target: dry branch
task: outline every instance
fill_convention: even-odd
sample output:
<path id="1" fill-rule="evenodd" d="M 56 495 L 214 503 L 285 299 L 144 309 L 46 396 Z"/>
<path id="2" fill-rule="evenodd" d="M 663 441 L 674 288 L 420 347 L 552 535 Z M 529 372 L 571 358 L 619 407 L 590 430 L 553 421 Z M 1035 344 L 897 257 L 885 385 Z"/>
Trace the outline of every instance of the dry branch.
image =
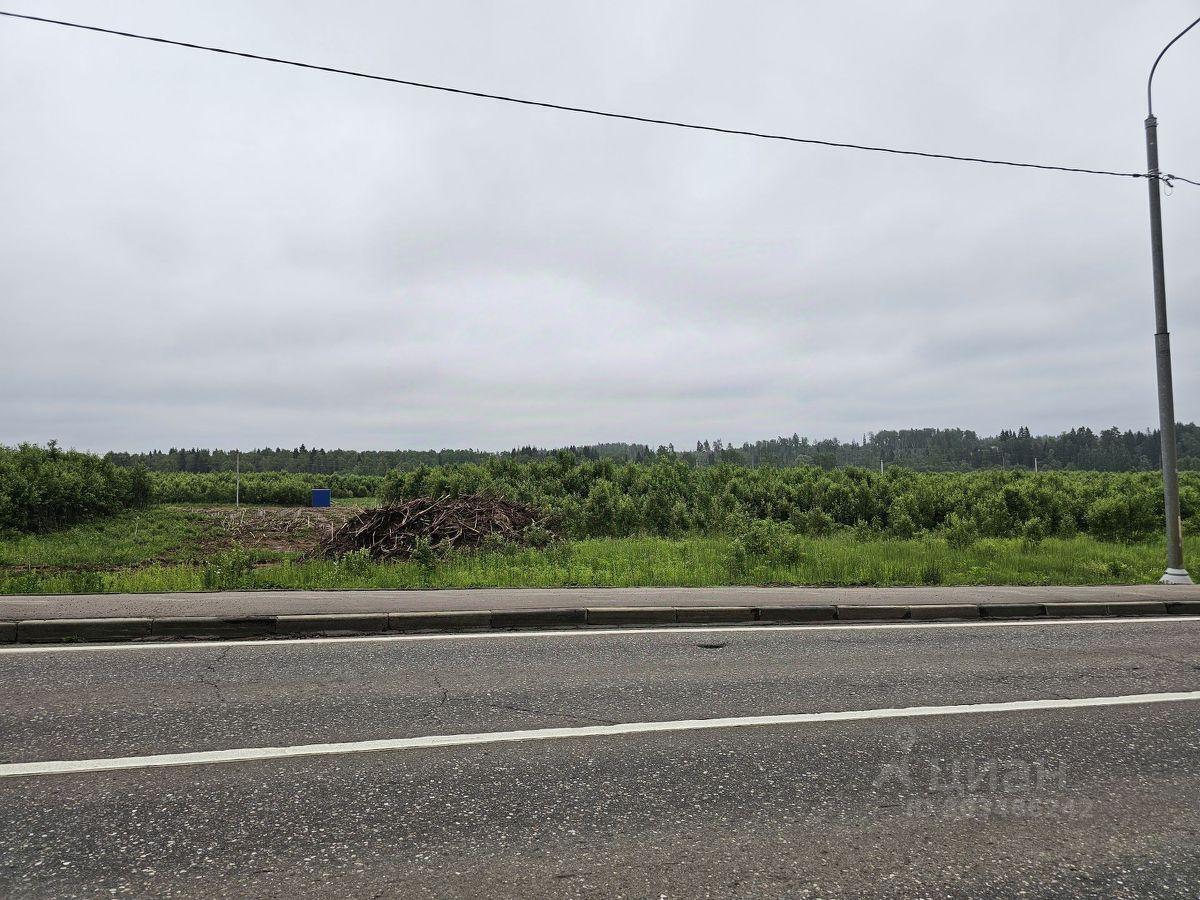
<path id="1" fill-rule="evenodd" d="M 410 559 L 419 547 L 427 547 L 437 552 L 478 548 L 489 538 L 517 544 L 527 543 L 530 525 L 548 531 L 544 515 L 532 507 L 497 497 L 478 495 L 455 497 L 446 495 L 436 498 L 416 498 L 392 505 L 366 510 L 352 517 L 320 543 L 317 554 L 330 558 L 365 549 L 373 559 Z"/>

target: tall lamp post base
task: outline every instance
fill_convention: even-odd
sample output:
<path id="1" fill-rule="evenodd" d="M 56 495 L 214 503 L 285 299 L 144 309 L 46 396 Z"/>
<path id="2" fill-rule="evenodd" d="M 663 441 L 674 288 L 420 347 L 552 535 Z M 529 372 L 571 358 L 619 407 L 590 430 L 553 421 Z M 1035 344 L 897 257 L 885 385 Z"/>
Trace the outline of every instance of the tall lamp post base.
<path id="1" fill-rule="evenodd" d="M 1160 584 L 1184 585 L 1191 585 L 1193 583 L 1186 569 L 1182 569 L 1168 568 L 1165 573 L 1159 581 Z"/>

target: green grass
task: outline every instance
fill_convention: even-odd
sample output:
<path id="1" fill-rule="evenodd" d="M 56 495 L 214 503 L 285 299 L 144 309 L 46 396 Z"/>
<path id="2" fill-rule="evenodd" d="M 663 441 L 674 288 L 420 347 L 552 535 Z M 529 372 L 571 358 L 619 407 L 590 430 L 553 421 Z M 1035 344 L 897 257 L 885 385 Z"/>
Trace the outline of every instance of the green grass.
<path id="1" fill-rule="evenodd" d="M 374 508 L 380 505 L 379 499 L 375 497 L 334 497 L 331 502 L 333 506 L 343 506 L 359 508 Z"/>
<path id="2" fill-rule="evenodd" d="M 203 554 L 206 541 L 214 536 L 214 523 L 197 510 L 171 506 L 155 506 L 142 510 L 127 512 L 48 534 L 0 535 L 0 573 L 11 568 L 46 567 L 76 569 L 100 569 L 143 564 L 151 560 L 186 561 L 199 559 Z"/>
<path id="3" fill-rule="evenodd" d="M 136 518 L 72 529 L 53 536 L 0 543 L 0 593 L 31 593 L 189 591 L 217 588 L 260 589 L 392 589 L 491 587 L 791 585 L 1051 585 L 1153 582 L 1161 575 L 1163 551 L 1159 541 L 1127 545 L 1101 542 L 1089 537 L 1050 539 L 1033 548 L 1013 539 L 985 539 L 966 549 L 952 549 L 940 538 L 857 542 L 851 532 L 806 542 L 801 558 L 791 561 L 756 560 L 739 569 L 727 537 L 593 539 L 557 545 L 548 549 L 453 555 L 428 568 L 413 562 L 378 564 L 363 560 L 315 561 L 224 552 L 197 562 L 146 563 L 154 559 L 188 559 L 187 541 L 193 535 L 185 509 L 164 509 L 142 514 L 138 539 L 124 533 Z M 67 559 L 101 561 L 96 571 L 15 571 L 10 567 L 35 557 L 64 566 Z M 1200 551 L 1200 540 L 1188 541 L 1191 554 Z M 155 542 L 160 552 L 148 554 L 145 542 Z M 126 568 L 108 569 L 118 557 Z"/>

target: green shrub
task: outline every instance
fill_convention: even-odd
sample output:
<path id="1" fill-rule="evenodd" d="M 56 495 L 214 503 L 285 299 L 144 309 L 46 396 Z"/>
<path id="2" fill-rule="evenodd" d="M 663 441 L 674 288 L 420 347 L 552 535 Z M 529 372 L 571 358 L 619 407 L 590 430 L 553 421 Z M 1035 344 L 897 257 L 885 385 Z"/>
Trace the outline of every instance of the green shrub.
<path id="1" fill-rule="evenodd" d="M 864 543 L 877 539 L 879 535 L 877 531 L 869 522 L 860 519 L 855 523 L 853 529 L 855 542 Z"/>
<path id="2" fill-rule="evenodd" d="M 901 539 L 910 539 L 915 536 L 917 530 L 916 526 L 911 517 L 907 512 L 902 510 L 891 516 L 888 529 L 891 536 Z"/>
<path id="3" fill-rule="evenodd" d="M 513 552 L 517 549 L 517 545 L 510 541 L 502 534 L 498 532 L 489 532 L 482 540 L 480 546 L 480 551 L 488 553 L 498 553 L 505 554 Z"/>
<path id="4" fill-rule="evenodd" d="M 1157 509 L 1153 498 L 1128 494 L 1100 497 L 1088 507 L 1086 518 L 1089 532 L 1102 540 L 1131 542 L 1144 538 L 1160 527 L 1162 514 L 1161 509 Z"/>
<path id="5" fill-rule="evenodd" d="M 814 537 L 827 536 L 835 530 L 837 524 L 832 517 L 821 508 L 803 510 L 793 510 L 789 516 L 789 521 L 798 533 Z"/>
<path id="6" fill-rule="evenodd" d="M 145 505 L 150 497 L 150 479 L 142 469 L 125 469 L 92 454 L 62 450 L 52 441 L 45 447 L 25 443 L 16 448 L 0 446 L 0 531 L 45 532 Z"/>
<path id="7" fill-rule="evenodd" d="M 953 513 L 948 517 L 944 530 L 944 535 L 948 546 L 957 550 L 969 549 L 979 540 L 979 529 L 975 519 Z"/>
<path id="8" fill-rule="evenodd" d="M 521 533 L 522 542 L 528 546 L 540 549 L 547 547 L 553 542 L 554 536 L 551 531 L 539 524 L 535 523 L 525 527 Z"/>
<path id="9" fill-rule="evenodd" d="M 1027 521 L 1022 528 L 1022 548 L 1026 551 L 1030 551 L 1039 547 L 1047 536 L 1047 527 L 1045 522 L 1042 518 L 1035 516 Z"/>
<path id="10" fill-rule="evenodd" d="M 411 556 L 412 562 L 425 572 L 432 572 L 437 565 L 438 557 L 437 552 L 428 539 L 422 536 L 416 539 Z"/>
<path id="11" fill-rule="evenodd" d="M 763 520 L 790 524 L 797 534 L 817 537 L 852 527 L 860 540 L 876 540 L 885 534 L 903 538 L 925 533 L 960 534 L 969 546 L 973 538 L 1024 538 L 1027 522 L 1040 519 L 1045 537 L 1070 538 L 1080 531 L 1105 539 L 1116 533 L 1145 536 L 1157 529 L 1161 506 L 1161 479 L 1155 472 L 1124 472 L 987 470 L 968 472 L 914 472 L 892 467 L 884 474 L 856 468 L 823 469 L 813 466 L 751 468 L 726 464 L 699 467 L 665 456 L 644 464 L 582 459 L 566 453 L 545 460 L 523 461 L 506 458 L 393 472 L 383 479 L 379 493 L 384 500 L 489 492 L 536 506 L 551 515 L 556 528 L 575 538 L 650 535 L 666 537 L 686 532 L 737 535 L 746 521 Z M 1181 482 L 1185 519 L 1200 519 L 1200 472 L 1183 472 Z M 1130 524 L 1113 524 L 1113 504 L 1119 508 L 1116 518 Z"/>
<path id="12" fill-rule="evenodd" d="M 804 558 L 804 539 L 788 524 L 759 519 L 746 523 L 734 537 L 732 543 L 732 552 L 738 567 L 745 569 L 756 563 L 795 564 Z"/>
<path id="13" fill-rule="evenodd" d="M 626 536 L 635 532 L 645 518 L 632 498 L 622 492 L 617 485 L 605 479 L 599 479 L 589 490 L 582 507 L 582 521 L 585 534 L 599 536 Z"/>

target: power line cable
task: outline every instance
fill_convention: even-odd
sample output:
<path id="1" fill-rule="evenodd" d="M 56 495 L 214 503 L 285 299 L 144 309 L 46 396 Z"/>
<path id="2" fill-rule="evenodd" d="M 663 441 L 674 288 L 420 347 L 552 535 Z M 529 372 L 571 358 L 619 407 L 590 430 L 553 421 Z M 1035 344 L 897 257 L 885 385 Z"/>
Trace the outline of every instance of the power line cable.
<path id="1" fill-rule="evenodd" d="M 153 36 L 72 22 L 4 11 L 0 10 L 0 16 L 60 26 L 92 32 L 323 72 L 459 95 L 547 109 L 684 129 L 835 148 L 971 163 L 1050 171 L 1117 177 L 1140 178 L 1152 177 L 1149 173 L 1117 171 L 965 156 L 825 140 L 691 123 L 535 100 L 391 77 Z M 1158 173 L 1157 177 L 1169 186 L 1176 180 L 1200 187 L 1200 182 L 1172 174 Z"/>

